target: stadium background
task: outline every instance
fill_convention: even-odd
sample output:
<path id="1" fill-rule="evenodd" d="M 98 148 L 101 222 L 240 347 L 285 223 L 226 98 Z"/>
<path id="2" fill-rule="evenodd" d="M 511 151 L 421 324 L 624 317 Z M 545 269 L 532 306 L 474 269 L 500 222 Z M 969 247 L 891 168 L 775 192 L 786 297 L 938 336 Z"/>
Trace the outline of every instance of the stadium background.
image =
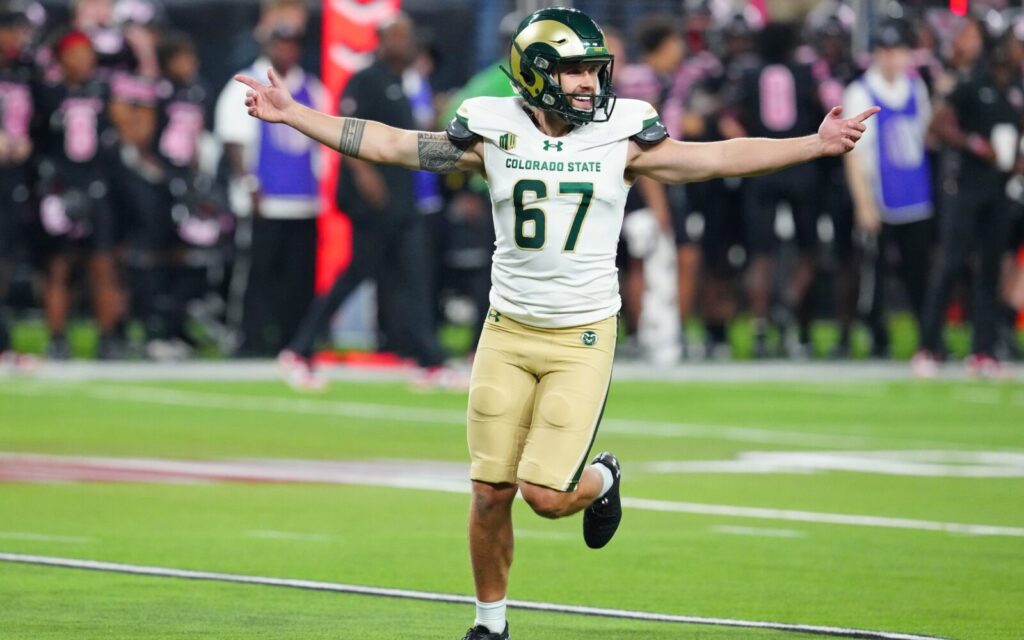
<path id="1" fill-rule="evenodd" d="M 450 97 L 470 76 L 505 54 L 503 39 L 494 35 L 500 33 L 502 18 L 534 7 L 531 2 L 448 2 L 406 2 L 401 7 L 415 18 L 418 37 L 438 56 L 430 81 L 435 96 Z M 194 39 L 200 62 L 200 82 L 206 91 L 206 127 L 212 126 L 217 95 L 232 75 L 259 54 L 259 46 L 249 26 L 224 33 L 221 25 L 256 25 L 261 8 L 257 2 L 171 3 L 165 5 L 161 30 L 180 29 Z M 703 8 L 713 15 L 707 36 L 713 37 L 737 12 L 753 25 L 761 21 L 760 12 L 765 10 L 774 20 L 791 19 L 800 24 L 802 42 L 809 45 L 814 33 L 813 22 L 842 13 L 853 54 L 863 62 L 874 25 L 884 16 L 894 15 L 949 26 L 950 8 L 958 9 L 960 5 L 935 2 L 838 4 L 830 2 L 784 3 L 753 5 L 713 2 L 688 5 L 690 13 Z M 341 16 L 338 39 L 355 54 L 340 65 L 332 63 L 329 46 L 323 40 L 325 11 L 322 6 L 310 5 L 303 50 L 302 67 L 322 72 L 330 93 L 326 104 L 336 106 L 338 93 L 353 65 L 365 64 L 375 45 L 373 33 Z M 35 320 L 40 303 L 35 270 L 31 269 L 23 252 L 9 303 L 20 321 L 13 332 L 20 351 L 45 352 L 46 333 Z M 625 4 L 597 0 L 582 4 L 624 35 L 631 62 L 640 62 L 639 46 L 633 35 L 645 16 L 670 13 L 678 3 L 655 0 Z M 834 265 L 824 252 L 821 257 L 811 295 L 816 306 L 812 313 L 820 322 L 813 336 L 812 356 L 824 357 L 835 337 Z M 317 290 L 323 292 L 348 259 L 347 224 L 342 215 L 321 216 Z M 375 343 L 370 295 L 358 296 L 347 322 L 335 327 L 332 337 L 347 346 L 372 347 Z M 450 351 L 457 355 L 471 348 L 472 334 L 451 325 L 467 324 L 465 308 L 455 303 L 442 308 L 442 334 Z M 916 337 L 906 316 L 907 304 L 899 287 L 890 286 L 896 299 L 896 319 L 892 355 L 906 359 L 914 352 Z M 79 296 L 77 317 L 87 320 L 76 325 L 75 353 L 83 355 L 95 353 L 85 296 Z M 729 332 L 733 355 L 743 358 L 752 354 L 742 313 Z M 992 26 L 992 33 L 1001 34 L 1016 21 L 1019 11 L 1012 6 L 989 12 L 990 4 L 977 4 L 972 8 L 980 16 L 1000 15 L 1003 24 Z M 49 33 L 68 20 L 69 7 L 61 3 L 43 3 L 47 11 L 46 25 L 38 32 Z M 951 328 L 950 344 L 954 357 L 966 356 L 969 325 Z M 238 342 L 239 311 L 229 320 L 223 308 L 210 312 Z M 954 326 L 971 311 L 964 294 L 956 298 L 948 316 Z M 205 355 L 231 355 L 231 340 L 206 341 Z M 699 341 L 702 328 L 699 312 L 687 321 L 694 341 Z M 1019 348 L 1017 339 L 1003 339 L 1003 358 L 1015 356 Z M 862 331 L 852 353 L 863 357 L 870 349 Z M 324 179 L 324 202 L 333 202 L 333 180 Z M 355 3 L 356 6 L 398 6 L 393 3 Z M 363 34 L 346 43 L 346 36 L 361 29 Z M 742 295 L 735 293 L 738 303 L 743 307 Z M 138 357 L 138 348 L 127 357 Z"/>
<path id="2" fill-rule="evenodd" d="M 356 359 L 329 369 L 330 386 L 320 394 L 301 395 L 283 383 L 271 360 L 230 360 L 214 338 L 188 362 L 157 363 L 135 354 L 116 362 L 94 362 L 96 336 L 85 299 L 75 313 L 73 361 L 5 360 L 0 371 L 0 638 L 456 638 L 469 623 L 471 606 L 354 594 L 360 588 L 417 590 L 417 597 L 457 600 L 472 592 L 465 546 L 465 394 L 460 377 L 430 378 L 388 359 Z M 730 336 L 737 361 L 676 363 L 655 368 L 640 358 L 622 357 L 596 448 L 615 450 L 625 463 L 625 521 L 619 538 L 598 556 L 579 544 L 579 519 L 547 523 L 517 505 L 517 556 L 511 596 L 522 602 L 510 612 L 516 638 L 558 639 L 583 637 L 764 640 L 822 636 L 1018 640 L 1024 599 L 1024 392 L 1013 364 L 996 380 L 971 380 L 960 366 L 947 367 L 939 380 L 913 380 L 907 362 L 918 340 L 904 301 L 897 301 L 892 361 L 864 359 L 869 349 L 862 339 L 853 362 L 823 360 L 835 336 L 829 304 L 818 310 L 820 347 L 814 362 L 750 362 L 751 340 L 741 316 Z M 434 34 L 441 62 L 432 82 L 438 91 L 454 89 L 504 51 L 497 34 L 503 16 L 532 3 L 408 1 L 401 6 Z M 256 2 L 167 2 L 167 22 L 196 38 L 211 123 L 214 99 L 232 74 L 260 51 L 251 33 L 261 10 Z M 30 265 L 21 262 L 12 301 L 18 351 L 45 354 L 47 339 Z M 595 2 L 590 3 L 629 38 L 629 22 L 680 2 Z M 323 10 L 311 5 L 303 66 L 321 68 Z M 961 322 L 946 334 L 955 356 L 967 355 L 970 326 Z M 316 581 L 299 590 L 222 582 L 238 579 Z M 442 329 L 455 353 L 470 348 L 471 331 L 459 326 Z M 573 607 L 616 609 L 624 618 L 607 618 L 608 611 L 557 612 Z M 48 2 L 50 20 L 63 22 L 67 7 Z M 350 334 L 336 333 L 358 345 L 372 318 Z M 866 2 L 857 8 L 858 19 L 884 7 Z M 767 2 L 771 10 L 789 11 L 801 3 Z M 866 47 L 867 30 L 853 30 Z"/>

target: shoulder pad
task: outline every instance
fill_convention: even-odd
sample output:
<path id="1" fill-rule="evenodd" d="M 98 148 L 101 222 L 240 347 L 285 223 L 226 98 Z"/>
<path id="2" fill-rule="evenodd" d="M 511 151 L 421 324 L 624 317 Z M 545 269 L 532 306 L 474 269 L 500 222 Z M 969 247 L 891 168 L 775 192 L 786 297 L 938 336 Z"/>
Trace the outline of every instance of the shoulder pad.
<path id="1" fill-rule="evenodd" d="M 468 129 L 466 120 L 457 116 L 451 120 L 446 130 L 446 133 L 449 140 L 456 147 L 464 150 L 473 144 L 479 136 Z"/>
<path id="2" fill-rule="evenodd" d="M 654 146 L 669 137 L 666 128 L 659 118 L 656 116 L 644 121 L 642 130 L 638 133 L 632 136 L 631 139 L 641 146 Z"/>

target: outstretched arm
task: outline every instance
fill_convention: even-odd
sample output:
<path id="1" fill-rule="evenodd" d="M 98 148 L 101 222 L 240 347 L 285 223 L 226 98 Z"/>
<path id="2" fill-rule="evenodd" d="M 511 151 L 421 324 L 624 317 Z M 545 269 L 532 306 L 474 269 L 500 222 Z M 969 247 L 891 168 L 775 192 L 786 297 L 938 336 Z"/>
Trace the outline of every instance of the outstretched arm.
<path id="1" fill-rule="evenodd" d="M 628 170 L 632 175 L 647 176 L 666 183 L 683 183 L 723 177 L 740 177 L 760 175 L 826 156 L 837 156 L 852 150 L 866 128 L 863 122 L 879 111 L 878 107 L 873 107 L 850 119 L 841 119 L 842 107 L 834 107 L 826 117 L 815 135 L 785 139 L 743 138 L 707 143 L 692 143 L 666 140 L 648 149 L 632 142 Z"/>
<path id="2" fill-rule="evenodd" d="M 438 173 L 467 170 L 479 170 L 483 167 L 479 142 L 465 150 L 454 146 L 443 132 L 425 132 L 400 129 L 369 120 L 331 116 L 296 102 L 272 69 L 268 71 L 269 86 L 247 76 L 236 74 L 235 79 L 249 87 L 245 103 L 249 115 L 271 123 L 283 123 L 311 138 L 345 155 L 376 163 L 395 164 L 411 169 L 433 171 Z"/>

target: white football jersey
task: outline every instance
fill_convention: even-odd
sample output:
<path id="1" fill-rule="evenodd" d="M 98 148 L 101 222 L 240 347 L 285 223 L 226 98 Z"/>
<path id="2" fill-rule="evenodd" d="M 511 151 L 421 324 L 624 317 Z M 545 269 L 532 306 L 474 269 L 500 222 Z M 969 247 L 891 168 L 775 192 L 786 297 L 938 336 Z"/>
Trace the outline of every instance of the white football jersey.
<path id="1" fill-rule="evenodd" d="M 464 101 L 456 116 L 468 130 L 482 138 L 485 176 L 489 184 L 496 238 L 492 266 L 490 302 L 495 310 L 525 324 L 545 328 L 571 327 L 591 323 L 616 314 L 621 306 L 615 257 L 629 185 L 625 180 L 629 138 L 661 122 L 650 103 L 619 98 L 609 121 L 575 127 L 567 136 L 550 138 L 539 130 L 518 98 L 479 97 Z"/>

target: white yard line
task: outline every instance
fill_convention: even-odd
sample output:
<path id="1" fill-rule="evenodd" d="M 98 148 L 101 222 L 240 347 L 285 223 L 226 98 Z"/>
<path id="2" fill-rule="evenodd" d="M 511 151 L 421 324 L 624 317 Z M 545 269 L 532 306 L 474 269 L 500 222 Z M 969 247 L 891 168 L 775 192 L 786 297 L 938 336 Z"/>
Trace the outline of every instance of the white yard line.
<path id="1" fill-rule="evenodd" d="M 980 536 L 1024 537 L 1024 528 L 973 524 L 955 523 L 864 515 L 837 514 L 780 509 L 655 500 L 636 498 L 623 498 L 622 502 L 625 507 L 654 511 L 683 513 L 699 515 L 720 516 L 855 526 L 932 531 Z"/>
<path id="2" fill-rule="evenodd" d="M 745 527 L 721 525 L 711 527 L 712 532 L 729 535 L 736 535 L 756 537 L 785 538 L 799 538 L 806 537 L 806 533 L 801 531 L 789 529 L 776 529 L 752 527 Z"/>
<path id="3" fill-rule="evenodd" d="M 874 440 L 858 436 L 834 435 L 719 425 L 707 425 L 619 419 L 604 419 L 598 433 L 611 433 L 619 435 L 637 435 L 653 437 L 705 439 L 714 439 L 757 444 L 774 444 L 811 447 L 840 447 L 863 448 L 871 445 Z"/>
<path id="4" fill-rule="evenodd" d="M 133 458 L 100 458 L 8 453 L 0 453 L 0 469 L 38 468 L 49 469 L 60 479 L 75 479 L 74 472 L 89 478 L 91 473 L 115 481 L 124 474 L 133 481 L 167 481 L 198 480 L 324 483 L 434 491 L 463 494 L 470 493 L 467 465 L 414 460 L 406 461 L 307 462 L 291 460 L 200 461 Z M 929 531 L 980 536 L 1024 537 L 1024 527 L 945 522 L 882 516 L 826 513 L 795 510 L 659 500 L 627 497 L 622 500 L 626 508 L 671 513 L 868 527 Z"/>
<path id="5" fill-rule="evenodd" d="M 837 471 L 923 477 L 976 478 L 1024 478 L 1024 454 L 1012 452 L 999 452 L 940 450 L 885 450 L 855 451 L 843 450 L 839 451 L 757 451 L 739 452 L 731 460 L 707 460 L 655 461 L 638 464 L 636 468 L 642 472 L 662 474 L 696 473 L 769 474 L 819 473 Z"/>
<path id="6" fill-rule="evenodd" d="M 211 572 L 53 557 L 0 553 L 0 561 L 32 565 L 90 570 L 143 576 L 211 581 L 335 592 L 360 595 L 468 605 L 476 602 L 472 597 L 453 594 L 326 582 Z M 531 601 L 509 600 L 507 606 L 516 609 L 656 622 L 790 631 L 834 637 L 858 638 L 872 640 L 940 640 L 935 637 L 905 633 L 786 623 L 703 617 L 618 609 L 601 608 Z"/>
<path id="7" fill-rule="evenodd" d="M 44 534 L 29 532 L 11 532 L 0 531 L 0 539 L 26 541 L 49 542 L 72 544 L 88 544 L 94 542 L 93 538 L 78 536 L 71 536 Z"/>
<path id="8" fill-rule="evenodd" d="M 103 401 L 126 402 L 209 409 L 348 417 L 371 421 L 382 421 L 460 426 L 465 424 L 465 411 L 424 407 L 401 407 L 392 405 L 329 400 L 318 400 L 288 397 L 266 397 L 197 391 L 187 391 L 137 386 L 81 388 L 75 390 L 88 397 Z M 758 444 L 775 444 L 791 446 L 837 448 L 867 448 L 876 444 L 890 446 L 897 443 L 909 447 L 939 447 L 958 446 L 954 443 L 914 441 L 852 435 L 803 432 L 735 426 L 605 418 L 598 432 L 602 434 L 664 438 L 709 439 Z M 68 388 L 58 385 L 39 385 L 28 387 L 19 385 L 8 389 L 0 387 L 0 393 L 36 396 L 65 394 Z"/>

